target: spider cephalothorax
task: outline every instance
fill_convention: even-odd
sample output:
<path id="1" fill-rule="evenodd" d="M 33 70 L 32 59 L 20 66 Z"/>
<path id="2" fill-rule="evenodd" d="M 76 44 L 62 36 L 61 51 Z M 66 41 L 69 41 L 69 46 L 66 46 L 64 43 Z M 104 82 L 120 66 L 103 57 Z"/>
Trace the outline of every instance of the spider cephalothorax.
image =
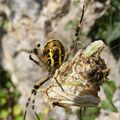
<path id="1" fill-rule="evenodd" d="M 30 101 L 32 101 L 32 105 L 31 106 L 33 107 L 31 107 L 34 112 L 34 113 L 38 119 L 39 120 L 40 120 L 37 114 L 34 110 L 35 97 L 39 88 L 47 81 L 51 78 L 52 78 L 56 70 L 59 69 L 59 68 L 62 64 L 67 58 L 69 52 L 70 54 L 70 51 L 73 51 L 73 53 L 77 52 L 76 50 L 77 44 L 79 37 L 78 35 L 80 31 L 80 26 L 83 18 L 84 12 L 84 7 L 83 5 L 82 15 L 78 25 L 77 25 L 75 33 L 75 37 L 74 38 L 71 46 L 70 47 L 70 48 L 66 54 L 65 56 L 65 50 L 63 45 L 59 40 L 52 38 L 48 39 L 47 43 L 46 44 L 43 49 L 43 52 L 39 51 L 40 44 L 37 45 L 36 48 L 34 48 L 33 52 L 36 56 L 38 59 L 38 61 L 32 58 L 32 55 L 29 56 L 30 61 L 31 60 L 38 65 L 43 68 L 47 70 L 48 71 L 48 75 L 45 77 L 37 81 L 33 87 L 32 92 L 31 90 L 31 95 L 28 99 L 26 104 L 26 108 L 24 116 L 24 120 L 26 119 L 27 108 L 29 105 Z M 54 78 L 56 82 L 59 86 L 63 92 L 65 92 L 63 88 L 59 82 L 56 78 Z"/>

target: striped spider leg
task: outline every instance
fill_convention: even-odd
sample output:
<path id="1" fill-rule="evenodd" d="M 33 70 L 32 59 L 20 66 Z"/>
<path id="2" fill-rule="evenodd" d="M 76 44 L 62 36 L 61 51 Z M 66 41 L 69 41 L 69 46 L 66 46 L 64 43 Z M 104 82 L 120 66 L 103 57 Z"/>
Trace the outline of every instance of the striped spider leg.
<path id="1" fill-rule="evenodd" d="M 71 54 L 72 52 L 72 54 L 76 54 L 80 47 L 79 41 L 80 42 L 79 34 L 81 30 L 81 24 L 83 20 L 84 15 L 85 5 L 83 5 L 81 18 L 80 19 L 75 29 L 74 37 L 72 43 L 69 48 L 67 52 L 65 58 L 65 62 L 68 58 L 70 53 Z"/>

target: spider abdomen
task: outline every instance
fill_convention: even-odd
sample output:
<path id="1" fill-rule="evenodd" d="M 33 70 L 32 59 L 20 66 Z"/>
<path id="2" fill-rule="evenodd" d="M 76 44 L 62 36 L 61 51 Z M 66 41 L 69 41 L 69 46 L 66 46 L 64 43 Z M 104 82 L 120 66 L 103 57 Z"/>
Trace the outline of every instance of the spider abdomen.
<path id="1" fill-rule="evenodd" d="M 65 51 L 64 47 L 60 41 L 59 40 L 52 39 L 48 40 L 48 41 L 43 50 L 43 58 L 45 61 L 43 62 L 47 63 L 47 64 L 49 68 L 50 69 L 54 69 L 54 70 L 60 67 L 60 66 L 63 62 L 65 57 Z"/>

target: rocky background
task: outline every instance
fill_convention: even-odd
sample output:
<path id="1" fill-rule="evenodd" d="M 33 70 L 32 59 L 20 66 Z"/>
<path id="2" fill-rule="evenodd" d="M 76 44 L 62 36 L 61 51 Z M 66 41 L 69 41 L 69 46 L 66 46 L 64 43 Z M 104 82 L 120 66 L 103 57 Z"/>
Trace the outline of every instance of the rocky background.
<path id="1" fill-rule="evenodd" d="M 86 5 L 85 9 L 85 13 L 82 24 L 82 33 L 80 38 L 83 47 L 87 46 L 91 41 L 99 39 L 103 39 L 106 44 L 107 44 L 106 48 L 102 54 L 102 57 L 105 59 L 106 63 L 111 70 L 109 78 L 112 82 L 108 83 L 101 89 L 100 96 L 104 102 L 110 94 L 111 96 L 108 104 L 108 101 L 103 103 L 103 107 L 102 105 L 95 109 L 91 113 L 92 110 L 86 112 L 85 114 L 90 117 L 82 119 L 89 119 L 92 114 L 91 120 L 116 120 L 120 119 L 120 56 L 120 33 L 119 35 L 120 27 L 120 8 L 120 4 L 119 0 L 114 1 L 112 0 L 74 0 L 0 0 L 0 66 L 1 72 L 0 76 L 1 84 L 1 90 L 6 93 L 6 87 L 4 86 L 9 78 L 5 76 L 7 71 L 10 75 L 11 80 L 14 87 L 7 89 L 7 97 L 2 96 L 1 103 L 3 98 L 12 101 L 13 98 L 8 99 L 9 94 L 14 94 L 15 91 L 19 91 L 20 95 L 18 95 L 16 102 L 19 107 L 15 108 L 15 111 L 18 111 L 19 115 L 18 120 L 23 119 L 23 114 L 17 109 L 25 110 L 25 105 L 26 101 L 35 82 L 47 74 L 43 69 L 31 62 L 28 57 L 31 52 L 38 42 L 43 47 L 46 42 L 48 37 L 53 36 L 60 40 L 64 45 L 67 50 L 72 41 L 74 36 L 74 29 L 76 24 L 80 17 L 83 4 Z M 52 119 L 57 120 L 79 120 L 79 115 L 76 109 L 72 111 L 66 111 L 65 109 L 58 107 L 53 108 L 49 113 L 47 104 L 44 101 L 40 93 L 37 95 L 35 108 L 36 112 L 40 112 L 41 120 L 48 120 Z M 14 114 L 14 110 L 9 114 L 7 107 L 11 109 L 15 106 L 12 102 L 8 103 L 6 100 L 7 108 L 3 108 L 4 104 L 2 104 L 0 109 L 2 114 L 0 114 L 0 120 L 17 120 Z M 27 119 L 31 120 L 35 119 L 33 112 L 29 109 Z M 104 91 L 107 91 L 108 94 L 105 94 Z M 108 91 L 113 92 L 109 94 Z M 112 19 L 115 18 L 115 20 Z"/>

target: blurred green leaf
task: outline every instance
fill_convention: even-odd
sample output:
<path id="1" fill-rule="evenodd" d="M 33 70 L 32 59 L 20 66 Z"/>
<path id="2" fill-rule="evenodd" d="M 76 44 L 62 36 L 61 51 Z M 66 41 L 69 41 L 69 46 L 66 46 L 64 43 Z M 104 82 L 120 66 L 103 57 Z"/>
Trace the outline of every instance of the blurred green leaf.
<path id="1" fill-rule="evenodd" d="M 8 21 L 7 21 L 3 19 L 4 20 L 0 20 L 0 28 L 6 29 L 8 24 Z"/>
<path id="2" fill-rule="evenodd" d="M 110 0 L 110 5 L 108 10 L 107 13 L 97 20 L 96 21 L 94 25 L 89 33 L 89 36 L 93 39 L 101 39 L 105 41 L 105 42 L 109 44 L 115 40 L 119 38 L 120 38 L 120 0 Z"/>
<path id="3" fill-rule="evenodd" d="M 45 120 L 43 118 L 43 114 L 41 113 L 39 113 L 39 116 L 40 120 Z M 38 120 L 37 118 L 36 120 Z"/>
<path id="4" fill-rule="evenodd" d="M 23 116 L 21 114 L 20 116 L 16 116 L 15 119 L 16 120 L 23 120 Z"/>
<path id="5" fill-rule="evenodd" d="M 111 0 L 111 5 L 117 8 L 119 8 L 120 6 L 120 0 Z"/>
<path id="6" fill-rule="evenodd" d="M 116 86 L 114 81 L 109 81 L 111 80 L 107 81 L 103 84 L 102 88 L 103 87 L 107 100 L 108 99 L 112 101 L 113 95 L 116 89 Z"/>
<path id="7" fill-rule="evenodd" d="M 117 24 L 113 24 L 112 28 L 109 30 L 108 31 L 106 36 L 106 40 L 109 45 L 112 41 L 113 40 L 114 40 L 120 37 L 120 23 L 115 23 Z"/>
<path id="8" fill-rule="evenodd" d="M 0 102 L 0 106 L 2 106 L 6 104 L 7 103 L 7 99 L 5 98 L 0 98 L 1 99 Z"/>
<path id="9" fill-rule="evenodd" d="M 8 116 L 9 112 L 6 110 L 1 110 L 0 113 L 0 119 L 4 119 Z"/>
<path id="10" fill-rule="evenodd" d="M 73 3 L 74 6 L 79 7 L 80 0 L 74 0 Z"/>
<path id="11" fill-rule="evenodd" d="M 54 118 L 50 118 L 49 120 L 56 120 Z"/>
<path id="12" fill-rule="evenodd" d="M 1 73 L 0 74 L 2 74 L 1 83 L 2 88 L 1 86 L 0 99 L 0 120 L 3 119 L 7 119 L 7 117 L 8 117 L 10 113 L 9 113 L 10 111 L 8 110 L 13 110 L 13 115 L 12 115 L 14 118 L 14 120 L 23 120 L 23 116 L 22 111 L 19 105 L 18 106 L 18 101 L 20 94 L 16 89 L 10 78 L 10 74 L 6 71 L 0 66 L 1 71 L 0 71 Z M 9 100 L 8 99 L 13 101 L 11 102 L 12 101 L 7 101 Z"/>
<path id="13" fill-rule="evenodd" d="M 76 25 L 77 21 L 75 20 L 69 20 L 65 26 L 65 29 L 74 29 Z"/>
<path id="14" fill-rule="evenodd" d="M 117 112 L 117 110 L 109 100 L 105 100 L 107 101 L 101 101 L 100 106 L 102 108 L 110 111 Z"/>
<path id="15" fill-rule="evenodd" d="M 117 109 L 112 101 L 113 96 L 117 87 L 116 86 L 114 81 L 107 81 L 102 85 L 104 86 L 102 86 L 106 96 L 107 101 L 106 99 L 106 101 L 102 101 L 101 104 L 101 106 L 102 108 L 110 110 L 114 112 L 117 112 Z"/>
<path id="16" fill-rule="evenodd" d="M 9 81 L 7 82 L 6 83 L 6 87 L 10 88 L 13 87 L 11 82 Z"/>
<path id="17" fill-rule="evenodd" d="M 87 107 L 84 115 L 83 113 L 83 118 L 81 119 L 86 120 L 95 120 L 95 119 L 99 112 L 99 108 L 97 107 L 88 107 L 88 109 Z"/>
<path id="18" fill-rule="evenodd" d="M 4 98 L 2 97 L 6 98 L 7 96 L 7 91 L 5 90 L 1 90 L 0 94 L 0 98 Z"/>
<path id="19" fill-rule="evenodd" d="M 15 116 L 16 116 L 20 115 L 22 111 L 20 105 L 16 104 L 13 109 L 13 112 Z"/>

